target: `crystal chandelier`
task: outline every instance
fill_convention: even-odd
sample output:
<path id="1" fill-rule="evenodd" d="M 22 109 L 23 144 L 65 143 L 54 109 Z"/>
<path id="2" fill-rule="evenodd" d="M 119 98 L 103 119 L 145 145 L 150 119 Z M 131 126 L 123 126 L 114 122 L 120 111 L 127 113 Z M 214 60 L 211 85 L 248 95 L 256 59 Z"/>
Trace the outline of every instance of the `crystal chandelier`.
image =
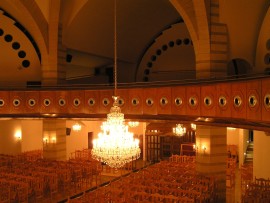
<path id="1" fill-rule="evenodd" d="M 136 127 L 140 126 L 139 125 L 139 122 L 137 121 L 131 121 L 129 122 L 128 123 L 128 124 L 131 128 Z"/>
<path id="2" fill-rule="evenodd" d="M 119 168 L 123 167 L 126 163 L 130 162 L 139 158 L 140 156 L 139 140 L 133 138 L 133 133 L 128 131 L 128 126 L 125 125 L 124 120 L 124 115 L 121 111 L 118 101 L 119 96 L 113 96 L 114 101 L 113 105 L 110 110 L 110 113 L 107 114 L 107 121 L 103 122 L 101 126 L 102 133 L 101 131 L 98 135 L 98 138 L 93 140 L 93 148 L 91 152 L 93 158 L 97 160 L 105 163 L 113 168 Z M 116 37 L 116 0 L 114 2 L 115 10 L 114 23 L 115 21 L 114 38 L 114 46 L 115 50 L 114 55 L 114 95 L 117 95 L 117 70 Z"/>
<path id="3" fill-rule="evenodd" d="M 78 132 L 79 131 L 81 130 L 81 125 L 79 123 L 75 123 L 72 127 L 73 130 Z"/>
<path id="4" fill-rule="evenodd" d="M 181 124 L 176 124 L 176 126 L 177 127 L 173 128 L 173 133 L 178 136 L 184 136 L 184 135 L 186 132 L 186 128 L 182 126 L 184 125 Z"/>

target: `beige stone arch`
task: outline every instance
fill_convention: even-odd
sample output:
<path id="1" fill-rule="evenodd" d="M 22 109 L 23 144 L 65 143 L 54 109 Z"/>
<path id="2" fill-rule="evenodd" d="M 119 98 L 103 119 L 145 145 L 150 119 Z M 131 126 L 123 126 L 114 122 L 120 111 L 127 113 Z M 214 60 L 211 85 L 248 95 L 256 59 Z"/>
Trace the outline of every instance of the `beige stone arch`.
<path id="1" fill-rule="evenodd" d="M 12 1 L 8 0 L 2 0 L 7 2 L 8 3 L 2 2 L 6 10 L 15 18 L 19 20 L 22 25 L 26 28 L 34 39 L 38 46 L 41 53 L 42 57 L 46 56 L 48 52 L 48 23 L 43 15 L 40 10 L 35 0 L 23 1 L 25 0 L 16 0 Z M 42 60 L 43 62 L 43 57 Z"/>
<path id="2" fill-rule="evenodd" d="M 227 71 L 228 53 L 228 34 L 226 25 L 219 23 L 219 0 L 192 0 L 194 1 L 186 0 L 170 0 L 172 4 L 181 15 L 188 29 L 193 43 L 195 55 L 196 65 L 196 78 L 206 78 L 217 77 L 226 75 Z"/>
<path id="3" fill-rule="evenodd" d="M 195 51 L 195 56 L 198 49 L 198 36 L 197 27 L 197 23 L 195 15 L 195 10 L 193 5 L 193 1 L 187 0 L 170 0 L 170 1 L 175 8 L 179 13 L 183 19 L 186 25 L 191 37 Z"/>

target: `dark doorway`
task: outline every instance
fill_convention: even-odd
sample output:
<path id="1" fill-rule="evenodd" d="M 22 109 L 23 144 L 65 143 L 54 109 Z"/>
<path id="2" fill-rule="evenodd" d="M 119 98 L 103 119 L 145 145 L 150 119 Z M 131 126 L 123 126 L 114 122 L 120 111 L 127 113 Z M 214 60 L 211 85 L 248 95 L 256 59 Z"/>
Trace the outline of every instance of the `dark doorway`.
<path id="1" fill-rule="evenodd" d="M 93 132 L 88 132 L 88 149 L 92 149 L 93 147 L 93 142 L 92 144 L 93 138 Z"/>

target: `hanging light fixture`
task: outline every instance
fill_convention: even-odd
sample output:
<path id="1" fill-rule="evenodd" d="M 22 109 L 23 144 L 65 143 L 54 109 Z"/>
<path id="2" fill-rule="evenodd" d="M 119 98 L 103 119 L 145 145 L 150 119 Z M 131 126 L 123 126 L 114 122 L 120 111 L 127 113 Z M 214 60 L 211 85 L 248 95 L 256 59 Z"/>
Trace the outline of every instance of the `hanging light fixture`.
<path id="1" fill-rule="evenodd" d="M 176 124 L 176 127 L 173 128 L 173 133 L 177 136 L 184 136 L 184 135 L 186 132 L 186 128 L 182 126 L 184 125 L 180 124 Z"/>
<path id="2" fill-rule="evenodd" d="M 73 131 L 76 131 L 77 132 L 81 130 L 81 125 L 79 123 L 75 123 L 72 127 Z"/>
<path id="3" fill-rule="evenodd" d="M 139 122 L 137 121 L 132 121 L 128 122 L 128 124 L 131 128 L 138 127 L 139 126 Z"/>
<path id="4" fill-rule="evenodd" d="M 101 126 L 102 133 L 101 131 L 98 135 L 98 138 L 93 140 L 92 157 L 97 160 L 105 163 L 113 168 L 119 168 L 123 167 L 126 163 L 130 162 L 139 158 L 140 156 L 139 140 L 133 138 L 133 133 L 128 131 L 128 126 L 124 122 L 124 115 L 121 111 L 118 101 L 119 97 L 115 95 L 117 95 L 117 49 L 116 45 L 117 40 L 116 25 L 116 0 L 114 2 L 114 13 L 115 11 L 114 20 L 114 94 L 113 99 L 114 101 L 109 113 L 107 115 L 107 121 L 103 122 Z"/>
<path id="5" fill-rule="evenodd" d="M 196 129 L 196 124 L 192 123 L 191 124 L 191 129 L 195 131 Z"/>

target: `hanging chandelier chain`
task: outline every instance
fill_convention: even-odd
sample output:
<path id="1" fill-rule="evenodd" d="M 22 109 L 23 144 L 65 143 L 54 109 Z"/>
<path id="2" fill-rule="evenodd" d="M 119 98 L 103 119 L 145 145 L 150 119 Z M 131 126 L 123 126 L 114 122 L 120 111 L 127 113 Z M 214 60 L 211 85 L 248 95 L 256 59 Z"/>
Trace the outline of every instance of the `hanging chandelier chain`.
<path id="1" fill-rule="evenodd" d="M 116 11 L 117 11 L 116 6 L 116 0 L 114 0 L 114 96 L 118 95 L 117 94 L 117 30 L 116 32 L 117 28 L 117 24 Z"/>

